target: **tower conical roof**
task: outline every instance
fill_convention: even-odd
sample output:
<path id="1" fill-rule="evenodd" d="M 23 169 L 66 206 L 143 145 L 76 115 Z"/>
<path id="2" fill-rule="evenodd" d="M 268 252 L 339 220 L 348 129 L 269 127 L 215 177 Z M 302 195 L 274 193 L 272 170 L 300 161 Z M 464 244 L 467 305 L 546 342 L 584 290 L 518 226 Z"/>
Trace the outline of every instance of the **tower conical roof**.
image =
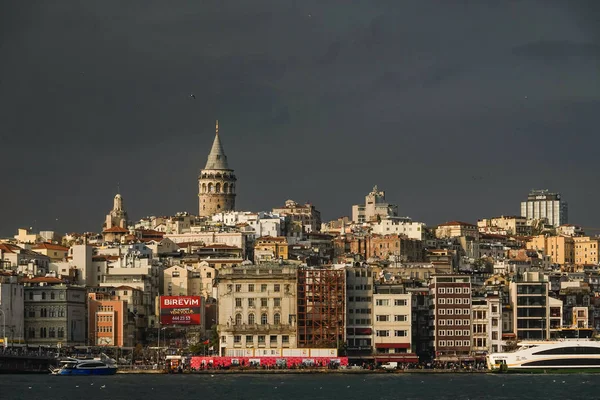
<path id="1" fill-rule="evenodd" d="M 224 152 L 223 147 L 221 143 L 218 131 L 218 120 L 217 122 L 216 129 L 216 133 L 210 153 L 208 157 L 206 165 L 204 169 L 216 169 L 218 170 L 229 169 L 227 158 Z"/>

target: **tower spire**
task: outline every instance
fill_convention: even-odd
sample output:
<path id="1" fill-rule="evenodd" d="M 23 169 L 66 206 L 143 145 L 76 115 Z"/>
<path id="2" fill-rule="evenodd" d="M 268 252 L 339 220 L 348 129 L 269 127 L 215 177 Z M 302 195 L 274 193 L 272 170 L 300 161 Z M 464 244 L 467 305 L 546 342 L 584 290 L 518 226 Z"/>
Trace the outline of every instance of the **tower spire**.
<path id="1" fill-rule="evenodd" d="M 229 169 L 226 156 L 222 145 L 220 140 L 219 131 L 218 120 L 216 120 L 216 124 L 215 126 L 216 132 L 212 147 L 211 148 L 206 165 L 204 169 L 219 169 L 224 170 Z"/>

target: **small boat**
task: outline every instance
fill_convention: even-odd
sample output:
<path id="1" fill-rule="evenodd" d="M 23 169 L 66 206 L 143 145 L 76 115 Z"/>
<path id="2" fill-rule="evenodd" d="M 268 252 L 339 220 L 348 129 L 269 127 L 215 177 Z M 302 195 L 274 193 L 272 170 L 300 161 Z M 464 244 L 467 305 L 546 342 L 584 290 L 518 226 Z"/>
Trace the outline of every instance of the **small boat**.
<path id="1" fill-rule="evenodd" d="M 74 358 L 68 358 L 60 361 L 60 367 L 51 370 L 52 375 L 113 375 L 118 371 L 116 366 L 100 360 L 101 359 L 87 359 L 83 360 Z"/>

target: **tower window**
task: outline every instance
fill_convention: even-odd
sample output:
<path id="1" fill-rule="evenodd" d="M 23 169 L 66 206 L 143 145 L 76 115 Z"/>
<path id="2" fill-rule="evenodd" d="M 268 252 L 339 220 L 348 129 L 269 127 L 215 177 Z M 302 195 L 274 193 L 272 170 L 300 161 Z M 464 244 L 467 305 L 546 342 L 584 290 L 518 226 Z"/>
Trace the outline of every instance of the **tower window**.
<path id="1" fill-rule="evenodd" d="M 220 204 L 217 204 L 217 209 L 220 209 L 221 208 Z"/>

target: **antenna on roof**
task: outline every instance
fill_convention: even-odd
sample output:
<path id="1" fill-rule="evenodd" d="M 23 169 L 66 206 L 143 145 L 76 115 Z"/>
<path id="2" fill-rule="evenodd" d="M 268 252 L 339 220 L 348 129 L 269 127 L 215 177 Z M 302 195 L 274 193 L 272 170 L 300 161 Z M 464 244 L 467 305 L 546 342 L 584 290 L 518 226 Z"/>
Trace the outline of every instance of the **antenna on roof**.
<path id="1" fill-rule="evenodd" d="M 219 132 L 219 123 L 217 119 L 216 121 L 216 134 L 220 133 Z"/>

